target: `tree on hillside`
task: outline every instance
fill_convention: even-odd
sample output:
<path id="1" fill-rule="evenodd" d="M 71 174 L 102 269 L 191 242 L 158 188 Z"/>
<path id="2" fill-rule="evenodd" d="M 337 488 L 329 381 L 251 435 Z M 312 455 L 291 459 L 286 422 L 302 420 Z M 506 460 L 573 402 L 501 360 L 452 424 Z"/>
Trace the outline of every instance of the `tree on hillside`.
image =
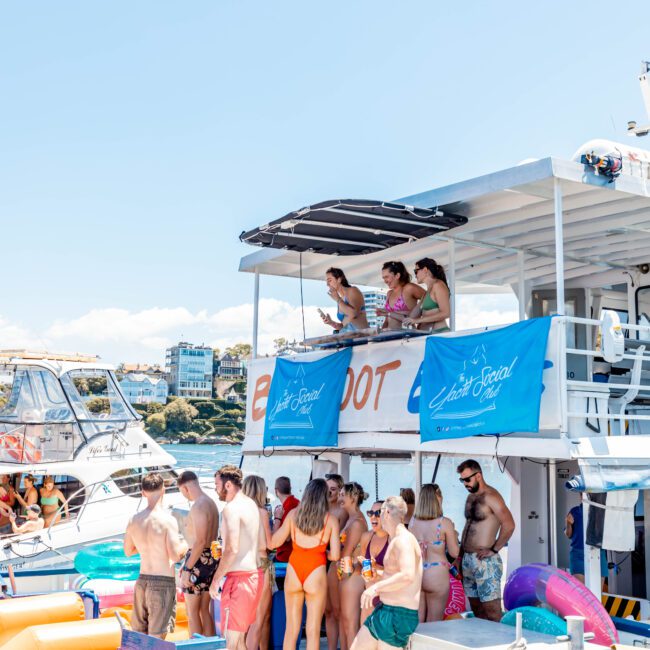
<path id="1" fill-rule="evenodd" d="M 146 424 L 148 428 L 150 433 L 154 434 L 161 434 L 165 432 L 167 427 L 166 423 L 166 419 L 164 413 L 160 412 L 158 413 L 154 413 L 148 416 L 146 420 Z"/>
<path id="2" fill-rule="evenodd" d="M 232 346 L 225 349 L 225 353 L 230 355 L 236 357 L 244 358 L 250 355 L 252 351 L 252 346 L 247 343 L 240 342 Z"/>
<path id="3" fill-rule="evenodd" d="M 148 415 L 149 415 L 162 412 L 164 408 L 164 405 L 158 402 L 149 402 L 146 406 L 146 411 Z"/>
<path id="4" fill-rule="evenodd" d="M 284 337 L 279 337 L 281 338 L 277 338 L 273 341 L 276 354 L 280 353 L 281 352 L 287 348 L 289 344 L 288 340 Z"/>
<path id="5" fill-rule="evenodd" d="M 198 413 L 197 409 L 189 404 L 185 399 L 178 398 L 166 406 L 163 411 L 168 431 L 176 432 L 189 431 L 193 419 L 197 417 Z"/>

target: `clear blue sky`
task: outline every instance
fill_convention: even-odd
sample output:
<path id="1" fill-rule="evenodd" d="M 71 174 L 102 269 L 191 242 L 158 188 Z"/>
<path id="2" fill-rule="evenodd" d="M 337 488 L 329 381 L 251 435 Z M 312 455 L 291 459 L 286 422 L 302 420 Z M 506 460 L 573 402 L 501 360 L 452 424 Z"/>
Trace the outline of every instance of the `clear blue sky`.
<path id="1" fill-rule="evenodd" d="M 623 10 L 610 2 L 389 2 L 385 1 L 325 2 L 140 1 L 3 3 L 0 7 L 0 214 L 4 289 L 0 306 L 0 345 L 38 341 L 69 349 L 81 329 L 66 331 L 67 324 L 93 311 L 100 320 L 113 309 L 130 318 L 155 309 L 188 310 L 188 323 L 205 309 L 205 321 L 221 310 L 251 301 L 252 279 L 237 272 L 238 259 L 249 250 L 237 241 L 239 233 L 306 204 L 337 197 L 392 199 L 508 166 L 526 157 L 570 156 L 581 143 L 596 136 L 624 140 L 627 119 L 645 119 L 637 78 L 641 59 L 650 57 L 647 2 L 626 2 Z M 138 340 L 95 340 L 87 330 L 80 348 L 100 352 L 115 361 L 138 354 Z M 297 304 L 296 282 L 265 281 L 264 295 Z M 161 344 L 183 334 L 183 317 L 158 333 Z M 317 302 L 323 288 L 311 286 L 307 298 Z M 200 336 L 219 338 L 219 332 L 204 330 Z"/>

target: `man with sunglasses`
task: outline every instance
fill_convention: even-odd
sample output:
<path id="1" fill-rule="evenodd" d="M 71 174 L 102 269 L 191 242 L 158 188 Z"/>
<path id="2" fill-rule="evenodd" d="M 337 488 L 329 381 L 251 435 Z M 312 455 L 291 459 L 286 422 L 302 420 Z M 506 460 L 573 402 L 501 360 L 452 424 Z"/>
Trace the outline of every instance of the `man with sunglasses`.
<path id="1" fill-rule="evenodd" d="M 501 599 L 501 582 L 503 567 L 499 551 L 505 546 L 515 530 L 515 524 L 511 513 L 499 492 L 485 482 L 480 465 L 477 461 L 469 459 L 460 464 L 457 469 L 459 480 L 469 492 L 465 507 L 465 515 L 466 521 L 461 540 L 461 548 L 463 585 L 475 616 L 481 618 L 499 622 L 502 616 Z"/>

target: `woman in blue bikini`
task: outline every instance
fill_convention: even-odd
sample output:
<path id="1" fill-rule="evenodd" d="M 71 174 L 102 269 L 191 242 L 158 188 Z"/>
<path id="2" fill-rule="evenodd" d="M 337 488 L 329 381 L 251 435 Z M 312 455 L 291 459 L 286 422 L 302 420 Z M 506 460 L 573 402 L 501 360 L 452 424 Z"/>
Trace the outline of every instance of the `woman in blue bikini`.
<path id="1" fill-rule="evenodd" d="M 328 315 L 321 312 L 321 317 L 326 324 L 331 326 L 340 333 L 346 333 L 368 328 L 364 296 L 359 289 L 350 285 L 344 273 L 341 269 L 333 267 L 326 270 L 326 281 L 328 289 L 328 296 L 337 303 L 337 322 Z"/>
<path id="2" fill-rule="evenodd" d="M 424 484 L 421 489 L 409 530 L 417 539 L 422 552 L 423 568 L 422 588 L 419 613 L 420 621 L 439 621 L 443 619 L 449 593 L 449 572 L 450 566 L 447 556 L 447 552 L 453 559 L 461 553 L 458 538 L 453 522 L 442 515 L 442 511 L 435 487 L 431 484 Z"/>

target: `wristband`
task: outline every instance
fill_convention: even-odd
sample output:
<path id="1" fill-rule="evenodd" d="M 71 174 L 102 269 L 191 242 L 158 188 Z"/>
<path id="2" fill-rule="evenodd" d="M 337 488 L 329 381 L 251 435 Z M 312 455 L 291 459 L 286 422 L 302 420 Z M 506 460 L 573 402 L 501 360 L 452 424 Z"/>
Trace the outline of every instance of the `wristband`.
<path id="1" fill-rule="evenodd" d="M 496 554 L 500 553 L 499 552 L 495 547 L 494 545 L 489 549 Z"/>

